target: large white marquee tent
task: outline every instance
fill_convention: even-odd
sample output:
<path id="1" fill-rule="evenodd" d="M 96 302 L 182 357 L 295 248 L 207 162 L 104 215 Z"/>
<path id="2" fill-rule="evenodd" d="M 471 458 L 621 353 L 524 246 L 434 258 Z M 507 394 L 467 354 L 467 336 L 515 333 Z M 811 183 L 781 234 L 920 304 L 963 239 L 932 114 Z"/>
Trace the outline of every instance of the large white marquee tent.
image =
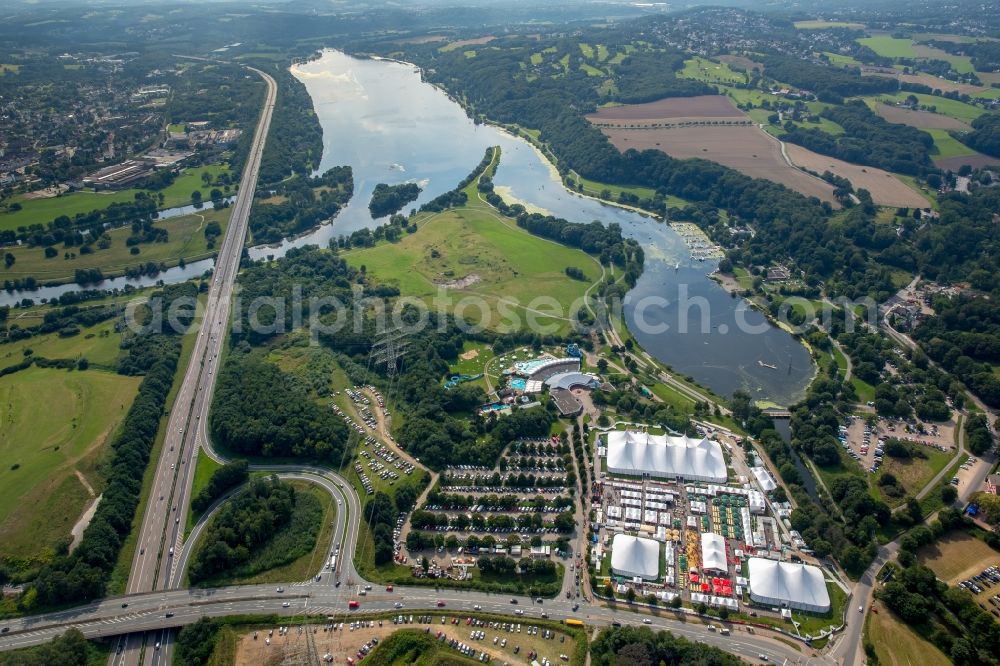
<path id="1" fill-rule="evenodd" d="M 616 534 L 612 542 L 611 569 L 614 574 L 631 578 L 640 577 L 646 580 L 656 580 L 659 576 L 659 560 L 660 548 L 659 543 L 653 540 L 622 534 Z"/>
<path id="2" fill-rule="evenodd" d="M 830 610 L 830 601 L 829 594 L 822 571 L 814 566 L 802 564 L 776 561 L 763 558 L 749 558 L 748 565 L 750 596 L 752 600 L 758 603 L 791 608 L 819 613 L 824 613 Z"/>
<path id="3" fill-rule="evenodd" d="M 610 473 L 665 478 L 679 477 L 689 480 L 725 484 L 728 474 L 720 443 L 704 438 L 699 440 L 684 436 L 678 437 L 649 435 L 645 433 L 628 431 L 614 431 L 607 434 L 607 468 Z"/>

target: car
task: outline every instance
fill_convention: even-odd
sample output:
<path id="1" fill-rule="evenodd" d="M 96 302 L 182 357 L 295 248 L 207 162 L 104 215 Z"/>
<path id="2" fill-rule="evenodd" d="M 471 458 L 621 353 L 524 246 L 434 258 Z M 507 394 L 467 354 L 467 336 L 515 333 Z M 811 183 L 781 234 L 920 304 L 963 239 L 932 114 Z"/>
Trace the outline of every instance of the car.
<path id="1" fill-rule="evenodd" d="M 290 607 L 290 603 L 286 601 L 282 603 L 282 607 L 285 608 L 286 608 Z"/>
<path id="2" fill-rule="evenodd" d="M 436 607 L 445 607 L 446 603 L 442 600 L 438 600 L 436 605 L 438 606 Z"/>
<path id="3" fill-rule="evenodd" d="M 166 618 L 170 618 L 174 616 L 174 613 L 172 612 L 166 612 L 165 615 Z"/>
<path id="4" fill-rule="evenodd" d="M 859 605 L 858 610 L 859 613 L 863 613 L 863 605 Z"/>
<path id="5" fill-rule="evenodd" d="M 763 653 L 759 653 L 761 654 L 758 654 L 758 658 L 762 661 L 767 662 L 769 661 L 769 657 Z"/>
<path id="6" fill-rule="evenodd" d="M 642 620 L 643 624 L 652 624 L 651 619 L 647 618 L 645 618 Z"/>
<path id="7" fill-rule="evenodd" d="M 155 650 L 159 650 L 160 648 L 160 643 L 158 640 L 155 644 Z"/>
<path id="8" fill-rule="evenodd" d="M 518 604 L 518 600 L 515 598 L 511 598 L 510 601 L 511 604 Z"/>
<path id="9" fill-rule="evenodd" d="M 482 606 L 477 604 L 474 606 L 474 610 L 479 611 L 483 610 L 482 609 Z"/>
<path id="10" fill-rule="evenodd" d="M 404 605 L 400 602 L 396 602 L 394 605 L 395 608 L 398 609 L 402 608 L 403 606 Z"/>
<path id="11" fill-rule="evenodd" d="M 144 553 L 144 548 L 141 548 L 140 551 L 140 555 L 143 555 Z"/>
<path id="12" fill-rule="evenodd" d="M 284 591 L 283 587 L 278 587 L 277 589 L 276 587 L 276 592 L 279 593 L 283 593 Z"/>
<path id="13" fill-rule="evenodd" d="M 574 612 L 578 610 L 579 606 L 579 604 L 578 603 L 573 605 L 572 609 Z"/>
<path id="14" fill-rule="evenodd" d="M 121 605 L 121 608 L 127 608 L 129 604 L 127 602 L 123 602 Z"/>
<path id="15" fill-rule="evenodd" d="M 5 633 L 9 632 L 9 627 L 2 627 L 4 628 L 0 629 L 0 633 Z"/>

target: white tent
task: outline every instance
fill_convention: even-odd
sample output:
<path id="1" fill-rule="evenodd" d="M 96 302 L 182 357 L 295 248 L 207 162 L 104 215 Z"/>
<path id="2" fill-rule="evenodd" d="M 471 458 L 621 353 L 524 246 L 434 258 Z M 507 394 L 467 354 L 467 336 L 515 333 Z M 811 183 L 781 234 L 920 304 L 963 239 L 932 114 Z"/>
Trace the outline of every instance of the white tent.
<path id="1" fill-rule="evenodd" d="M 751 471 L 760 486 L 765 493 L 770 492 L 776 489 L 777 483 L 770 473 L 766 468 L 760 466 L 751 468 Z"/>
<path id="2" fill-rule="evenodd" d="M 612 572 L 616 575 L 628 577 L 640 577 L 647 580 L 656 580 L 659 576 L 659 543 L 653 540 L 621 534 L 616 534 L 613 539 L 612 545 L 611 566 Z"/>
<path id="3" fill-rule="evenodd" d="M 721 535 L 709 532 L 701 534 L 702 569 L 707 570 L 714 570 L 722 572 L 728 572 L 726 552 L 725 540 Z"/>
<path id="4" fill-rule="evenodd" d="M 680 477 L 688 480 L 721 483 L 726 483 L 728 474 L 720 443 L 704 438 L 700 440 L 686 437 L 657 436 L 631 431 L 614 431 L 607 434 L 607 465 L 609 473 L 666 478 Z"/>
<path id="5" fill-rule="evenodd" d="M 822 613 L 828 612 L 830 608 L 829 593 L 821 570 L 815 566 L 777 561 L 761 558 L 749 558 L 748 563 L 750 594 L 751 599 L 758 603 Z"/>

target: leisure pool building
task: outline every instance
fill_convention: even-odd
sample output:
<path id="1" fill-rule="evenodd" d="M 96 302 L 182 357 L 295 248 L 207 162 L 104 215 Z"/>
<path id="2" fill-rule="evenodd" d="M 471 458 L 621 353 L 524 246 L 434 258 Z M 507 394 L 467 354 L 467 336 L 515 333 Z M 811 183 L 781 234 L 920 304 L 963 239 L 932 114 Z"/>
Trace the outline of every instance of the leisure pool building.
<path id="1" fill-rule="evenodd" d="M 697 439 L 681 436 L 651 435 L 642 432 L 624 431 L 614 431 L 607 434 L 606 441 L 607 471 L 611 474 L 673 479 L 680 478 L 685 480 L 724 484 L 728 477 L 726 464 L 720 444 L 707 438 Z"/>

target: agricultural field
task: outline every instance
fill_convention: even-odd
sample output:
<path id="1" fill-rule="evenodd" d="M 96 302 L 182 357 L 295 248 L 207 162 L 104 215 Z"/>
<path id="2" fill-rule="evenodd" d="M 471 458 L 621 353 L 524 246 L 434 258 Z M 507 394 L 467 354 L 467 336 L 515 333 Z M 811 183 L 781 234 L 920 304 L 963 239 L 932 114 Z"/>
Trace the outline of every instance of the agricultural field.
<path id="1" fill-rule="evenodd" d="M 880 35 L 878 36 L 859 38 L 857 42 L 871 49 L 880 56 L 891 58 L 912 58 L 917 57 L 912 40 L 907 38 L 903 39 L 894 38 L 887 35 Z"/>
<path id="2" fill-rule="evenodd" d="M 921 129 L 932 129 L 966 131 L 972 129 L 969 125 L 952 117 L 941 114 L 909 109 L 881 103 L 874 103 L 873 107 L 877 114 L 889 122 L 907 125 Z"/>
<path id="3" fill-rule="evenodd" d="M 968 165 L 974 168 L 981 168 L 989 166 L 1000 166 L 1000 159 L 979 153 L 975 152 L 969 155 L 946 158 L 938 158 L 934 159 L 935 165 L 942 169 L 947 169 L 955 171 L 964 165 Z"/>
<path id="4" fill-rule="evenodd" d="M 701 57 L 697 56 L 686 61 L 683 69 L 677 73 L 677 77 L 700 80 L 710 83 L 722 82 L 727 83 L 743 83 L 747 79 L 743 73 L 734 71 L 725 63 L 718 63 Z"/>
<path id="5" fill-rule="evenodd" d="M 805 20 L 803 21 L 796 21 L 794 25 L 796 29 L 809 30 L 837 28 L 856 29 L 865 29 L 864 24 L 853 22 L 818 20 Z"/>
<path id="6" fill-rule="evenodd" d="M 207 224 L 217 222 L 221 229 L 220 240 L 225 232 L 232 208 L 215 209 L 209 204 L 201 212 L 155 221 L 152 227 L 168 231 L 168 242 L 144 243 L 137 246 L 139 253 L 132 255 L 126 241 L 132 233 L 130 226 L 107 231 L 112 243 L 108 249 L 94 248 L 90 254 L 80 254 L 78 248 L 72 248 L 71 255 L 67 256 L 70 251 L 60 248 L 58 256 L 46 258 L 42 247 L 15 247 L 8 250 L 15 257 L 16 263 L 0 273 L 5 279 L 34 277 L 41 283 L 71 281 L 77 269 L 100 268 L 106 277 L 120 275 L 129 267 L 150 262 L 176 265 L 180 259 L 195 260 L 211 256 L 216 250 L 218 238 L 211 249 L 204 232 Z"/>
<path id="7" fill-rule="evenodd" d="M 18 74 L 20 69 L 20 65 L 12 64 L 0 63 L 0 76 L 6 75 L 9 72 L 13 74 Z"/>
<path id="8" fill-rule="evenodd" d="M 943 50 L 921 44 L 913 45 L 913 50 L 917 58 L 923 58 L 947 61 L 953 70 L 960 74 L 966 74 L 973 73 L 975 69 L 971 62 L 971 59 L 967 56 L 952 55 Z"/>
<path id="9" fill-rule="evenodd" d="M 516 226 L 512 219 L 502 217 L 482 204 L 424 216 L 418 220 L 419 231 L 394 244 L 389 243 L 341 254 L 354 266 L 362 265 L 381 282 L 398 286 L 404 296 L 416 297 L 428 302 L 442 290 L 449 292 L 456 301 L 467 296 L 482 296 L 491 309 L 488 314 L 492 329 L 501 324 L 510 325 L 509 319 L 501 321 L 498 310 L 501 300 L 506 301 L 504 308 L 513 311 L 523 326 L 526 313 L 523 307 L 539 294 L 544 294 L 560 304 L 563 317 L 568 317 L 578 306 L 585 290 L 601 276 L 601 270 L 592 258 L 580 251 L 532 235 Z M 566 267 L 579 267 L 587 277 L 587 282 L 572 279 L 564 273 Z M 569 320 L 541 316 L 539 320 L 568 331 Z M 485 314 L 476 307 L 468 307 L 462 315 L 476 320 Z"/>
<path id="10" fill-rule="evenodd" d="M 492 35 L 488 35 L 483 37 L 454 41 L 438 49 L 440 52 L 447 52 L 470 46 L 485 45 L 496 38 Z"/>
<path id="11" fill-rule="evenodd" d="M 707 120 L 745 120 L 746 116 L 725 97 L 720 95 L 703 95 L 690 97 L 668 98 L 642 104 L 623 105 L 603 108 L 596 113 L 586 116 L 592 122 L 618 125 L 629 124 L 646 124 L 664 121 L 673 121 L 677 122 Z"/>
<path id="12" fill-rule="evenodd" d="M 32 367 L 0 380 L 0 456 L 4 461 L 0 474 L 0 555 L 42 562 L 51 557 L 58 542 L 68 541 L 71 530 L 86 508 L 101 491 L 103 482 L 99 467 L 108 443 L 137 393 L 141 378 L 123 376 L 97 369 L 69 372 L 61 369 Z M 60 419 L 51 419 L 53 406 L 58 406 Z"/>
<path id="13" fill-rule="evenodd" d="M 115 192 L 103 192 L 79 191 L 56 197 L 29 199 L 17 196 L 13 201 L 21 205 L 21 210 L 0 213 L 0 230 L 15 230 L 19 227 L 35 224 L 46 224 L 58 217 L 64 215 L 71 217 L 75 215 L 105 208 L 112 204 L 133 201 L 139 189 L 126 189 Z M 151 193 L 153 197 L 163 193 L 164 199 L 160 209 L 166 209 L 190 204 L 193 191 L 199 189 L 205 202 L 209 200 L 212 186 L 205 187 L 201 176 L 202 172 L 208 172 L 214 178 L 223 173 L 229 173 L 234 177 L 238 176 L 229 172 L 229 165 L 208 165 L 186 169 L 169 187 Z"/>
<path id="14" fill-rule="evenodd" d="M 939 90 L 943 92 L 957 92 L 961 94 L 991 98 L 1000 95 L 1000 90 L 986 88 L 969 84 L 955 82 L 926 73 L 906 74 L 900 73 L 897 77 L 900 82 L 927 86 L 933 90 Z"/>
<path id="15" fill-rule="evenodd" d="M 897 207 L 930 207 L 930 202 L 909 186 L 891 173 L 874 167 L 856 165 L 828 156 L 819 154 L 797 145 L 789 143 L 784 146 L 792 163 L 817 173 L 822 173 L 828 170 L 835 174 L 849 179 L 855 188 L 863 188 L 869 190 L 876 204 Z"/>
<path id="16" fill-rule="evenodd" d="M 922 548 L 917 553 L 919 563 L 930 568 L 941 579 L 952 586 L 990 566 L 1000 565 L 1000 554 L 981 540 L 965 532 L 953 532 Z"/>
<path id="17" fill-rule="evenodd" d="M 783 184 L 804 194 L 835 203 L 832 186 L 788 164 L 782 155 L 780 143 L 749 122 L 750 117 L 735 108 L 729 98 L 722 96 L 702 96 L 698 97 L 666 99 L 647 104 L 624 106 L 603 109 L 587 117 L 592 122 L 599 123 L 602 130 L 619 150 L 638 149 L 657 149 L 677 158 L 700 158 L 716 161 L 752 177 L 766 178 Z M 719 123 L 748 123 L 740 125 L 728 125 Z M 681 127 L 663 127 L 667 124 L 685 126 Z"/>
<path id="18" fill-rule="evenodd" d="M 865 629 L 868 640 L 874 645 L 879 664 L 886 666 L 913 666 L 917 664 L 924 666 L 948 666 L 953 662 L 935 646 L 923 638 L 907 625 L 897 618 L 880 602 L 876 601 L 873 605 L 873 612 L 867 615 Z"/>

